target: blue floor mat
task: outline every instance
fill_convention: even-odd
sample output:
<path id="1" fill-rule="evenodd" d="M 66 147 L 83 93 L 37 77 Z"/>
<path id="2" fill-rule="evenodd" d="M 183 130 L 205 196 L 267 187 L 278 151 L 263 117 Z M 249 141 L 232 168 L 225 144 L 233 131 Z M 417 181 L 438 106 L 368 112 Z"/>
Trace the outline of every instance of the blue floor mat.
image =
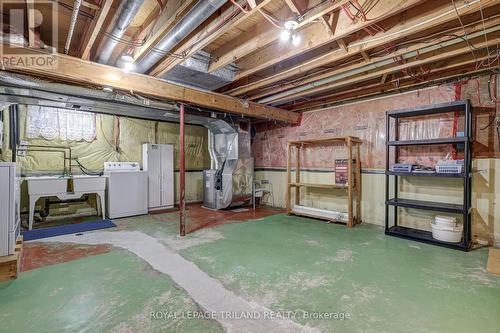
<path id="1" fill-rule="evenodd" d="M 69 234 L 72 234 L 101 229 L 116 227 L 116 226 L 110 219 L 101 220 L 84 222 L 79 223 L 47 228 L 30 230 L 22 232 L 24 242 L 27 241 L 52 237 Z"/>

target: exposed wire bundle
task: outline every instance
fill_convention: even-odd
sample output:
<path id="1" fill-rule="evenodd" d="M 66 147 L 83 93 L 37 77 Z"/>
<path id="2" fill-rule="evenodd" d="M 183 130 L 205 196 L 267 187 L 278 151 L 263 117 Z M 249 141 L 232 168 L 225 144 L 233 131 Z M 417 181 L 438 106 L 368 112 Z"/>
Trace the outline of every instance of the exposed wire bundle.
<path id="1" fill-rule="evenodd" d="M 101 176 L 104 174 L 101 172 L 94 172 L 90 170 L 81 164 L 79 160 L 77 158 L 73 159 L 75 160 L 81 170 L 85 175 L 96 176 Z"/>
<path id="2" fill-rule="evenodd" d="M 497 74 L 495 73 L 491 73 L 488 82 L 488 91 L 489 97 L 491 101 L 492 102 L 496 104 L 500 104 L 500 100 L 498 99 L 496 91 L 497 89 Z"/>
<path id="3" fill-rule="evenodd" d="M 352 2 L 352 1 L 347 4 L 341 5 L 342 9 L 349 18 L 354 22 L 359 18 L 358 16 L 360 13 L 361 17 L 360 18 L 362 22 L 366 22 L 374 20 L 372 19 L 368 19 L 364 10 L 357 0 L 353 0 L 356 4 L 355 6 Z M 379 32 L 385 32 L 386 30 L 377 24 L 375 23 L 367 27 L 363 28 L 370 36 L 373 36 Z M 350 9 L 349 4 L 355 8 L 358 12 L 359 13 L 353 14 Z"/>

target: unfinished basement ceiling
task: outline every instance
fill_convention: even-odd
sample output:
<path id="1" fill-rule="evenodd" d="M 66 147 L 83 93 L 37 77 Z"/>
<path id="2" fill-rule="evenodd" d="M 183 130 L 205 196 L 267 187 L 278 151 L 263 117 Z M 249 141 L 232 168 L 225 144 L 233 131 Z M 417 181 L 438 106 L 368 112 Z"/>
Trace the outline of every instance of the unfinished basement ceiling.
<path id="1" fill-rule="evenodd" d="M 168 0 L 93 0 L 84 2 L 79 9 L 68 51 L 69 55 L 120 67 L 124 66 L 123 56 L 129 55 L 133 61 L 132 70 L 191 87 L 214 91 L 239 98 L 294 111 L 303 111 L 353 99 L 437 84 L 485 72 L 498 57 L 497 45 L 500 40 L 500 2 L 493 0 L 434 0 L 384 1 L 374 2 L 370 0 L 272 0 L 249 1 L 241 0 Z M 63 53 L 71 27 L 73 0 L 57 1 L 59 16 L 59 33 L 58 52 Z M 41 41 L 48 40 L 49 29 L 43 24 L 34 30 Z M 41 5 L 34 6 L 42 12 L 49 10 Z M 286 41 L 282 38 L 286 30 L 290 36 Z M 287 21 L 294 21 L 292 28 L 286 25 Z"/>

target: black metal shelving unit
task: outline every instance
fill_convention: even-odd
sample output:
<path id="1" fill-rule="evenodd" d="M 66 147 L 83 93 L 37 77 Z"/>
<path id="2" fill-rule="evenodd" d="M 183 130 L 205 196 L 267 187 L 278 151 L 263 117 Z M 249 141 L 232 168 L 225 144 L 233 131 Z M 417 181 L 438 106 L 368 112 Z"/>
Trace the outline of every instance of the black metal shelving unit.
<path id="1" fill-rule="evenodd" d="M 398 237 L 442 246 L 465 251 L 469 250 L 471 242 L 471 180 L 472 160 L 471 143 L 472 127 L 471 106 L 469 101 L 465 100 L 404 110 L 390 111 L 386 112 L 386 127 L 387 139 L 391 140 L 390 131 L 391 119 L 394 120 L 394 141 L 387 141 L 386 148 L 386 181 L 385 234 Z M 453 144 L 462 143 L 464 152 L 464 159 L 463 174 L 447 174 L 416 172 L 400 172 L 390 171 L 390 148 L 394 146 L 396 161 L 398 157 L 398 147 L 417 145 L 432 145 Z M 398 189 L 399 177 L 435 177 L 458 178 L 463 180 L 463 204 L 444 203 L 398 198 Z M 448 243 L 434 239 L 430 231 L 416 229 L 398 225 L 398 207 L 459 214 L 463 216 L 463 235 L 461 243 Z M 464 116 L 464 135 L 460 137 L 414 140 L 399 140 L 399 121 L 403 118 L 436 114 L 449 112 L 461 112 Z M 390 177 L 394 177 L 393 185 L 393 197 L 390 197 Z M 394 214 L 390 214 L 390 208 L 394 208 Z"/>

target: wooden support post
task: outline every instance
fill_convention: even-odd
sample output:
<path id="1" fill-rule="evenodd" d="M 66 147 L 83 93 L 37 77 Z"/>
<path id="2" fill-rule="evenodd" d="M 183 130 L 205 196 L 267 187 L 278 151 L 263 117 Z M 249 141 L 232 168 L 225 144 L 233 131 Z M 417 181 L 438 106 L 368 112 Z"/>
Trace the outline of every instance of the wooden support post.
<path id="1" fill-rule="evenodd" d="M 291 212 L 290 202 L 291 196 L 291 184 L 290 186 L 291 180 L 291 149 L 292 145 L 289 143 L 287 143 L 287 178 L 286 199 L 286 211 L 289 216 Z"/>
<path id="2" fill-rule="evenodd" d="M 347 227 L 351 228 L 353 225 L 353 192 L 353 188 L 352 155 L 352 142 L 351 137 L 347 138 L 348 160 L 348 220 Z"/>
<path id="3" fill-rule="evenodd" d="M 300 167 L 301 169 L 300 162 L 301 146 L 296 146 L 296 150 L 295 148 L 296 154 L 296 168 L 295 183 L 299 184 L 300 182 L 301 175 L 300 174 Z M 298 205 L 300 204 L 300 187 L 298 186 L 296 186 L 295 191 L 295 204 Z"/>
<path id="4" fill-rule="evenodd" d="M 358 142 L 356 145 L 356 224 L 362 223 L 361 222 L 361 162 L 360 145 Z"/>
<path id="5" fill-rule="evenodd" d="M 184 125 L 185 119 L 185 109 L 184 104 L 180 104 L 180 137 L 179 141 L 180 161 L 180 203 L 179 207 L 180 217 L 179 225 L 180 229 L 180 236 L 185 236 L 186 232 L 185 227 L 185 129 Z"/>

